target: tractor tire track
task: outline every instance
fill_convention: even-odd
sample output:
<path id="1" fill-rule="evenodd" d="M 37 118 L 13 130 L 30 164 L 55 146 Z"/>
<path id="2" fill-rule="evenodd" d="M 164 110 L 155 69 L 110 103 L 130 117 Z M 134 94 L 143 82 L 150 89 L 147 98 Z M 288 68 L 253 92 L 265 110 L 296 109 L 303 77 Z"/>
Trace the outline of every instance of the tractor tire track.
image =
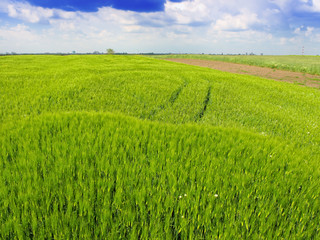
<path id="1" fill-rule="evenodd" d="M 203 102 L 203 107 L 199 113 L 195 116 L 195 122 L 199 122 L 203 117 L 207 109 L 207 107 L 211 98 L 212 87 L 213 86 L 209 85 L 206 96 Z"/>
<path id="2" fill-rule="evenodd" d="M 189 82 L 185 80 L 183 84 L 174 91 L 172 93 L 167 103 L 162 104 L 158 106 L 157 106 L 149 112 L 148 117 L 148 119 L 153 119 L 154 116 L 160 112 L 164 110 L 169 106 L 171 106 L 175 103 L 182 91 L 188 84 Z"/>

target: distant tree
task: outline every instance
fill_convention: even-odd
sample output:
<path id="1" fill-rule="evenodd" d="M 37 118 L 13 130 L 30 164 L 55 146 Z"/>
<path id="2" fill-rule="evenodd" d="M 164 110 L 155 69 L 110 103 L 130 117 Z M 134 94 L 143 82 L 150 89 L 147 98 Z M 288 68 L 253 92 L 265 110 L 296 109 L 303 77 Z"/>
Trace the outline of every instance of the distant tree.
<path id="1" fill-rule="evenodd" d="M 116 52 L 112 49 L 111 48 L 107 49 L 107 54 L 114 54 Z"/>

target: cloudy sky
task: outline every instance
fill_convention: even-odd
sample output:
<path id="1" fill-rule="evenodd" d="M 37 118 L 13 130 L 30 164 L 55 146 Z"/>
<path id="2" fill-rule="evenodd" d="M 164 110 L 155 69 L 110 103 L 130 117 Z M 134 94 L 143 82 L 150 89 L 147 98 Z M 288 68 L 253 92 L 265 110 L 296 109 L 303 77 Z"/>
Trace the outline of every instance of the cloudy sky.
<path id="1" fill-rule="evenodd" d="M 301 54 L 303 46 L 305 54 L 316 55 L 320 54 L 320 0 L 0 0 L 0 53 L 10 52 L 25 53 L 48 52 L 91 52 L 96 51 L 105 52 L 106 48 L 111 48 L 118 52 L 136 53 L 141 52 L 208 53 L 234 53 L 295 54 Z"/>

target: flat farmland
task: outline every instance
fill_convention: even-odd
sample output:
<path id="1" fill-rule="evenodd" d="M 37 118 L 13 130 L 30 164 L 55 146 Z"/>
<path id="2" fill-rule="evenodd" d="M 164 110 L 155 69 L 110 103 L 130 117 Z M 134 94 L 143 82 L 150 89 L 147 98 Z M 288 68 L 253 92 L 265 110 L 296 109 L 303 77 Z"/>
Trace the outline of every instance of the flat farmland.
<path id="1" fill-rule="evenodd" d="M 278 81 L 282 81 L 304 86 L 312 87 L 320 89 L 320 75 L 315 75 L 307 73 L 289 71 L 272 68 L 255 66 L 253 65 L 249 65 L 230 62 L 219 61 L 200 59 L 176 58 L 168 58 L 165 60 L 176 62 L 197 66 L 205 67 L 226 72 L 230 72 L 239 74 L 250 75 L 270 79 Z"/>
<path id="2" fill-rule="evenodd" d="M 317 89 L 245 75 L 236 74 L 139 56 L 4 56 L 0 60 L 0 239 L 241 239 L 319 239 L 320 203 L 319 177 L 320 143 L 320 93 Z"/>
<path id="3" fill-rule="evenodd" d="M 168 58 L 190 59 L 211 60 L 218 61 L 236 63 L 270 68 L 298 72 L 320 75 L 320 56 L 313 56 L 305 55 L 307 56 L 291 55 L 278 55 L 280 56 L 268 55 L 263 56 L 257 55 L 216 55 L 194 54 L 182 54 L 176 55 L 172 54 L 170 55 L 162 55 L 154 56 L 155 58 L 162 59 Z"/>

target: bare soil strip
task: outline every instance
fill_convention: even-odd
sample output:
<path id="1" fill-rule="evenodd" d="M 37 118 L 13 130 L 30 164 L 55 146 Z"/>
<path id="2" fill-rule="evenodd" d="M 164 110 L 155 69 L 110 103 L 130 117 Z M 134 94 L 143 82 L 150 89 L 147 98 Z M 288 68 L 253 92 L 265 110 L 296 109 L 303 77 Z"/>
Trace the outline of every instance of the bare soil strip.
<path id="1" fill-rule="evenodd" d="M 264 67 L 253 66 L 234 63 L 225 62 L 208 60 L 188 59 L 167 59 L 165 60 L 176 62 L 210 68 L 222 71 L 240 74 L 259 76 L 259 77 L 292 83 L 320 89 L 320 76 L 303 73 L 295 72 L 280 70 Z"/>

